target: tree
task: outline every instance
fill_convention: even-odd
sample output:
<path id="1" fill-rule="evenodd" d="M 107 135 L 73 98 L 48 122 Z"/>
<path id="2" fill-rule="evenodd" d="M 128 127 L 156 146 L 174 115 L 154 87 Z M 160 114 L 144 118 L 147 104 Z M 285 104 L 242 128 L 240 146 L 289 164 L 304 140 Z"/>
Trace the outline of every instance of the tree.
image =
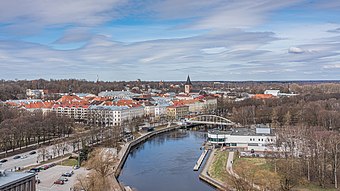
<path id="1" fill-rule="evenodd" d="M 76 186 L 75 185 L 76 190 L 94 191 L 107 190 L 114 190 L 114 185 L 112 179 L 113 174 L 114 176 L 114 168 L 116 164 L 117 160 L 116 156 L 113 155 L 109 150 L 103 149 L 95 149 L 91 154 L 87 164 L 90 169 L 92 169 L 88 176 L 86 177 L 81 177 L 76 180 L 78 180 Z"/>

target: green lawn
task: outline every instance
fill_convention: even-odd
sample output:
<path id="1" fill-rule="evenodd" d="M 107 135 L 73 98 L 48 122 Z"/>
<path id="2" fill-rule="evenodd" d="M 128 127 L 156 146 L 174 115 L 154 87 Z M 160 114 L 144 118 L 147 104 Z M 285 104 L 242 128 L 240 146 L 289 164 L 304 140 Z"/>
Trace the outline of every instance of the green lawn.
<path id="1" fill-rule="evenodd" d="M 208 172 L 211 177 L 219 180 L 223 182 L 228 182 L 229 178 L 229 175 L 227 171 L 226 170 L 226 164 L 228 156 L 228 152 L 226 151 L 216 151 L 215 155 L 214 156 L 213 161 L 210 167 L 209 168 Z"/>
<path id="2" fill-rule="evenodd" d="M 68 159 L 64 160 L 60 162 L 56 163 L 59 165 L 68 166 L 74 166 L 78 164 L 78 161 L 75 159 Z"/>

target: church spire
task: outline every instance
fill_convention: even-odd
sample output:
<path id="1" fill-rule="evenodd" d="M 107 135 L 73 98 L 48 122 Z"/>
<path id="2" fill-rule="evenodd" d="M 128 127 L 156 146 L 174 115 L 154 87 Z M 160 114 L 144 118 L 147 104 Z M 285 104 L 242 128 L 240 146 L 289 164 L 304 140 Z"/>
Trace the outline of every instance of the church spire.
<path id="1" fill-rule="evenodd" d="M 186 85 L 192 85 L 190 78 L 190 76 L 188 74 L 187 80 L 185 84 Z"/>

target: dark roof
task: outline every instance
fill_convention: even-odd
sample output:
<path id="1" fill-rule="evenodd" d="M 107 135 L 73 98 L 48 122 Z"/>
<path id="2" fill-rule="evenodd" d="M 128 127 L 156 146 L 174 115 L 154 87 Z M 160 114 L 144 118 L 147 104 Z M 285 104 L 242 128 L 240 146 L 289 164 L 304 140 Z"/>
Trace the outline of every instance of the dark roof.
<path id="1" fill-rule="evenodd" d="M 11 185 L 15 185 L 15 184 L 25 180 L 30 179 L 36 176 L 34 175 L 36 174 L 30 173 L 15 172 L 5 171 L 6 175 L 4 176 L 0 176 L 0 190 L 2 190 L 7 187 Z"/>
<path id="2" fill-rule="evenodd" d="M 185 84 L 186 85 L 192 85 L 190 78 L 190 76 L 188 74 L 187 80 Z"/>

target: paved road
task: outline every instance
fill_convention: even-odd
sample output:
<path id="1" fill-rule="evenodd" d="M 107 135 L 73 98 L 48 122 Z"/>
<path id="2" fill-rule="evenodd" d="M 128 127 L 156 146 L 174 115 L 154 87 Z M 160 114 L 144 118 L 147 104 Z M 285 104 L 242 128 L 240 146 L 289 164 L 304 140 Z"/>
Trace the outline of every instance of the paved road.
<path id="1" fill-rule="evenodd" d="M 13 159 L 14 156 L 8 157 L 5 159 L 9 160 L 1 165 L 0 164 L 0 169 L 8 169 L 8 170 L 20 167 L 21 168 L 28 167 L 26 166 L 31 166 L 37 164 L 38 164 L 37 161 L 38 159 L 39 163 L 42 161 L 41 156 L 39 158 L 39 154 L 38 150 L 34 150 L 38 153 L 31 155 L 29 154 L 31 151 L 20 154 L 18 155 L 23 157 L 19 159 Z M 52 146 L 45 147 L 49 154 L 46 155 L 52 155 L 53 157 L 53 144 Z M 71 145 L 67 145 L 67 149 L 69 149 L 63 153 L 65 154 L 72 153 L 73 149 Z M 62 155 L 62 151 L 60 154 Z"/>
<path id="2" fill-rule="evenodd" d="M 239 178 L 239 176 L 235 173 L 234 173 L 233 169 L 232 165 L 233 167 L 234 152 L 229 152 L 228 158 L 227 160 L 226 169 L 228 172 L 228 173 L 237 178 Z"/>

